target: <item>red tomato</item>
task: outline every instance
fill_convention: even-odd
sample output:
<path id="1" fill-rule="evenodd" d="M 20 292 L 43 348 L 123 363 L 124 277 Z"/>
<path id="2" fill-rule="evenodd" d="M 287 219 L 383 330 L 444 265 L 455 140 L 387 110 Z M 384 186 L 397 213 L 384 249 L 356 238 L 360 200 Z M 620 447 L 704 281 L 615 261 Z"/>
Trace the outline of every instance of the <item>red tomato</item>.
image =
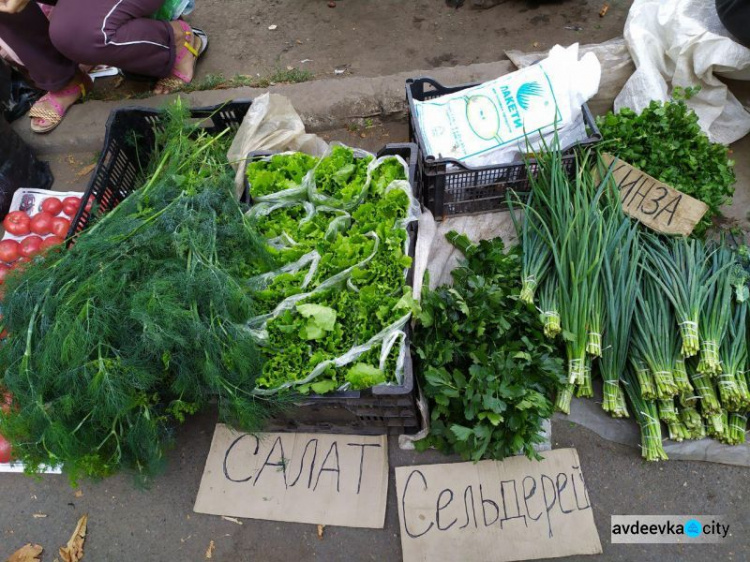
<path id="1" fill-rule="evenodd" d="M 8 334 L 8 333 L 6 329 L 2 329 L 4 330 L 0 331 L 0 340 L 2 340 L 6 338 Z"/>
<path id="2" fill-rule="evenodd" d="M 81 203 L 81 199 L 78 197 L 66 197 L 63 201 L 63 213 L 71 218 L 74 217 L 80 207 Z"/>
<path id="3" fill-rule="evenodd" d="M 0 261 L 7 262 L 9 263 L 15 261 L 19 256 L 19 244 L 17 241 L 8 239 L 0 241 Z"/>
<path id="4" fill-rule="evenodd" d="M 71 218 L 75 217 L 76 214 L 80 206 L 76 205 L 64 205 L 63 208 L 63 214 Z"/>
<path id="5" fill-rule="evenodd" d="M 10 442 L 1 435 L 0 436 L 0 463 L 9 463 L 12 457 L 12 448 Z"/>
<path id="6" fill-rule="evenodd" d="M 56 217 L 52 219 L 51 226 L 51 233 L 58 237 L 62 238 L 66 237 L 71 225 L 70 220 L 62 217 Z"/>
<path id="7" fill-rule="evenodd" d="M 63 209 L 63 204 L 58 198 L 54 197 L 49 197 L 43 201 L 41 206 L 42 210 L 51 214 L 54 216 L 58 215 Z"/>
<path id="8" fill-rule="evenodd" d="M 0 284 L 4 283 L 6 277 L 11 270 L 11 267 L 3 263 L 0 263 Z"/>
<path id="9" fill-rule="evenodd" d="M 42 241 L 41 245 L 41 249 L 44 250 L 49 249 L 47 248 L 58 246 L 64 242 L 63 238 L 54 235 L 46 238 Z M 1 278 L 1 273 L 0 276 Z"/>
<path id="10" fill-rule="evenodd" d="M 13 211 L 8 213 L 3 222 L 3 226 L 7 232 L 15 236 L 22 236 L 30 233 L 30 227 L 31 219 L 28 214 L 22 211 Z"/>
<path id="11" fill-rule="evenodd" d="M 19 254 L 20 252 L 21 256 L 29 258 L 36 254 L 40 251 L 42 242 L 42 238 L 38 236 L 32 235 L 23 239 L 20 243 Z"/>
<path id="12" fill-rule="evenodd" d="M 36 234 L 43 235 L 51 234 L 52 222 L 55 218 L 54 215 L 48 212 L 43 211 L 31 217 L 31 231 Z"/>

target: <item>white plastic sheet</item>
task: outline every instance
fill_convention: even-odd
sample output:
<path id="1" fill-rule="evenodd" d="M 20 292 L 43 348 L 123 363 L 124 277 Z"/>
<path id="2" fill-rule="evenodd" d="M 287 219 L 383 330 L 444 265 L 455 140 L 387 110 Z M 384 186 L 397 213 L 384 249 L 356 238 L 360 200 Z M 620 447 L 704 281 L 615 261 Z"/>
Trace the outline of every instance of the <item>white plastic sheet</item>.
<path id="1" fill-rule="evenodd" d="M 320 157 L 326 152 L 328 144 L 316 135 L 306 133 L 304 124 L 289 100 L 282 95 L 265 93 L 254 100 L 233 140 L 227 155 L 229 161 L 237 171 L 235 180 L 236 192 L 238 198 L 244 189 L 245 167 L 248 154 L 257 151 L 270 151 L 279 152 L 288 151 L 301 152 Z"/>
<path id="2" fill-rule="evenodd" d="M 642 111 L 652 99 L 667 101 L 674 86 L 686 87 L 700 85 L 702 90 L 687 103 L 697 113 L 701 127 L 714 142 L 729 144 L 745 136 L 750 130 L 750 114 L 716 75 L 726 75 L 739 79 L 750 67 L 750 50 L 734 41 L 720 22 L 713 0 L 634 0 L 625 26 L 624 36 L 637 68 L 615 101 L 615 110 L 626 106 L 638 112 Z"/>

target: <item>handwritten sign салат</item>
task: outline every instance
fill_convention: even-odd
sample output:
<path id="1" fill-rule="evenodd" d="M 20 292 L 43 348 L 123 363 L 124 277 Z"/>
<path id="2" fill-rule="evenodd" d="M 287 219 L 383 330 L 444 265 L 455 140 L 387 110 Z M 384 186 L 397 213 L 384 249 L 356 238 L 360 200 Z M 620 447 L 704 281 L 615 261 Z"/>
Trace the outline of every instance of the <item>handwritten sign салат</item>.
<path id="1" fill-rule="evenodd" d="M 576 449 L 561 449 L 545 452 L 543 461 L 531 461 L 524 457 L 515 457 L 501 461 L 487 461 L 434 465 L 396 467 L 397 498 L 404 562 L 434 562 L 468 560 L 475 562 L 498 562 L 558 557 L 580 554 L 596 554 L 602 551 L 592 512 L 591 503 L 584 481 Z"/>
<path id="2" fill-rule="evenodd" d="M 224 424 L 217 424 L 194 509 L 201 513 L 281 521 L 369 528 L 382 528 L 384 523 L 388 481 L 388 456 L 386 436 L 335 435 L 287 433 L 262 433 L 255 435 L 236 432 Z"/>
<path id="3" fill-rule="evenodd" d="M 623 211 L 655 231 L 666 234 L 689 235 L 708 209 L 706 204 L 672 188 L 629 164 L 605 153 L 602 158 L 607 166 L 613 166 L 612 175 L 621 195 Z"/>

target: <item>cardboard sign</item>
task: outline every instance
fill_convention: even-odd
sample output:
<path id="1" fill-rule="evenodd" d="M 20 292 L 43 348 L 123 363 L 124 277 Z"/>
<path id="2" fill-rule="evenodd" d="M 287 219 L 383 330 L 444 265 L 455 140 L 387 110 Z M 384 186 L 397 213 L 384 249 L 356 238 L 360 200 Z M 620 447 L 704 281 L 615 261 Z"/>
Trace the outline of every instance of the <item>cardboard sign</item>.
<path id="1" fill-rule="evenodd" d="M 614 162 L 612 175 L 620 192 L 624 212 L 655 231 L 666 234 L 689 235 L 708 209 L 706 204 L 674 189 L 623 161 L 605 153 L 602 158 L 608 167 Z"/>
<path id="2" fill-rule="evenodd" d="M 245 434 L 237 432 L 222 424 L 217 424 L 194 508 L 195 512 L 280 521 L 383 529 L 384 524 L 388 479 L 388 453 L 386 436 L 368 436 L 280 433 Z"/>
<path id="3" fill-rule="evenodd" d="M 544 453 L 544 461 L 536 462 L 520 456 L 500 461 L 396 467 L 397 495 L 404 562 L 434 562 L 470 560 L 474 562 L 498 562 L 559 557 L 580 554 L 596 554 L 602 551 L 576 449 L 561 449 Z"/>

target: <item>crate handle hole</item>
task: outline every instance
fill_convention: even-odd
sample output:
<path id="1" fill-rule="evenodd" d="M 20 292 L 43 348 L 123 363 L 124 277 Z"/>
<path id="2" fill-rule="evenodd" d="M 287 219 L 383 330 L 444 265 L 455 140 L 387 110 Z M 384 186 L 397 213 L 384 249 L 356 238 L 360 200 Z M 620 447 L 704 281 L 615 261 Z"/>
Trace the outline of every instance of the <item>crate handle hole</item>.
<path id="1" fill-rule="evenodd" d="M 216 126 L 211 116 L 206 116 L 208 117 L 192 118 L 186 120 L 189 125 L 191 125 L 206 129 L 215 128 Z"/>

